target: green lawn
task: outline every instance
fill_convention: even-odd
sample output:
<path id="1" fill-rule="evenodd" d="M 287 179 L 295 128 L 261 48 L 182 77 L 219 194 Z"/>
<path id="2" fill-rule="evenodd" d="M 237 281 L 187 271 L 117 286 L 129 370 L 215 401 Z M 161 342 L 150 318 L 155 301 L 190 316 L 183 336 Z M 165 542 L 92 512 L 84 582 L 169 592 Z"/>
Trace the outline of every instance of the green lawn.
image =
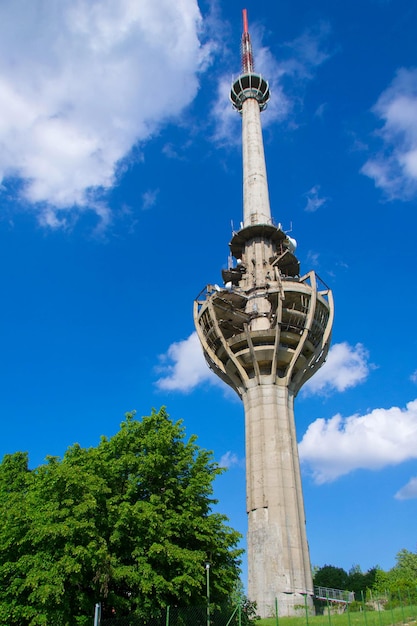
<path id="1" fill-rule="evenodd" d="M 308 626 L 388 626 L 415 623 L 417 618 L 417 606 L 407 606 L 403 608 L 396 608 L 392 610 L 378 611 L 369 611 L 351 612 L 338 615 L 334 614 L 328 615 L 327 611 L 322 615 L 312 616 L 308 616 Z M 281 617 L 277 620 L 273 618 L 262 619 L 256 622 L 256 626 L 307 626 L 306 615 L 296 617 Z"/>

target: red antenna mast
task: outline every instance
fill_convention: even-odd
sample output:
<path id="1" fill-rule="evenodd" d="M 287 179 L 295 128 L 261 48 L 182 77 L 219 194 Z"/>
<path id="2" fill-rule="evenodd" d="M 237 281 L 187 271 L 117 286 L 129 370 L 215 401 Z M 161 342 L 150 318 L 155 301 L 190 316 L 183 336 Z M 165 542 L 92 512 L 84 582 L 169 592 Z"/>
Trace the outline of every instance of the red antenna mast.
<path id="1" fill-rule="evenodd" d="M 241 43 L 241 50 L 242 68 L 244 73 L 252 73 L 254 70 L 254 63 L 253 58 L 252 47 L 249 33 L 248 29 L 248 25 L 247 10 L 244 8 L 242 12 L 243 16 L 243 31 Z"/>

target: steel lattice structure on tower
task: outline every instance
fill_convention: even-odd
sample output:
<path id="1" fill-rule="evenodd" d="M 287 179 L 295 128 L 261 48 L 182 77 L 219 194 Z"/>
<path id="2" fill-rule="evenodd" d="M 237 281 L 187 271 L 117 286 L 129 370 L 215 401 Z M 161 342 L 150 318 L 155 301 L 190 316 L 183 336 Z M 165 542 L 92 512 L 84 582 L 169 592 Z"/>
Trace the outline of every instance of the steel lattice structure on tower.
<path id="1" fill-rule="evenodd" d="M 295 607 L 307 602 L 311 607 L 313 590 L 294 417 L 294 399 L 301 387 L 323 364 L 329 348 L 334 309 L 331 291 L 319 280 L 314 271 L 301 275 L 294 242 L 271 218 L 260 114 L 269 100 L 269 83 L 255 71 L 246 15 L 244 10 L 244 30 L 242 38 L 242 73 L 233 83 L 230 96 L 233 105 L 242 117 L 243 183 L 244 213 L 241 229 L 233 234 L 229 249 L 235 261 L 223 273 L 224 288 L 208 285 L 195 302 L 194 311 L 195 324 L 209 367 L 237 392 L 243 401 L 245 413 L 247 502 L 248 522 L 248 598 L 257 602 L 258 612 L 263 618 L 272 615 L 277 601 L 280 614 L 288 615 L 296 612 Z"/>

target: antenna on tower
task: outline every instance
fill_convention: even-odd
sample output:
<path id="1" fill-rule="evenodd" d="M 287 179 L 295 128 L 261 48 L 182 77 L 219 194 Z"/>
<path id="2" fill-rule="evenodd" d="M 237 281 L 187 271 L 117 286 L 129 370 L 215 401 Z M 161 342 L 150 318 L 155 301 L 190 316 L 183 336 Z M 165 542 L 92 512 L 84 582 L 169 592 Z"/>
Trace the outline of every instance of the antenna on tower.
<path id="1" fill-rule="evenodd" d="M 257 100 L 261 111 L 265 109 L 270 96 L 268 82 L 260 75 L 254 73 L 254 63 L 252 47 L 248 27 L 247 9 L 243 9 L 243 32 L 241 40 L 241 50 L 242 74 L 233 82 L 230 95 L 230 98 L 235 109 L 241 113 L 244 102 L 249 99 L 253 99 Z"/>
<path id="2" fill-rule="evenodd" d="M 241 43 L 241 50 L 242 68 L 244 73 L 252 73 L 254 70 L 254 65 L 252 47 L 249 33 L 248 29 L 248 25 L 247 10 L 243 9 L 242 13 L 243 17 L 243 31 Z"/>

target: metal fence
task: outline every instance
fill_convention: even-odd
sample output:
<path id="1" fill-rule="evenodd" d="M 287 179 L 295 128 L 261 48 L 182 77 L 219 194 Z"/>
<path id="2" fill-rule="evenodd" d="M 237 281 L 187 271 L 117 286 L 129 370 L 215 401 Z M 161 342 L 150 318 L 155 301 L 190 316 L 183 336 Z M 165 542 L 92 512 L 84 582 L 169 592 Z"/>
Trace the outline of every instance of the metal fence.
<path id="1" fill-rule="evenodd" d="M 139 617 L 131 616 L 118 617 L 117 614 L 110 618 L 99 618 L 97 621 L 97 626 L 208 626 L 244 626 L 248 621 L 244 611 L 240 605 L 233 607 L 229 605 L 226 607 L 211 608 L 208 614 L 207 606 L 187 607 L 168 607 L 161 611 L 159 615 L 152 618 L 143 619 Z"/>

